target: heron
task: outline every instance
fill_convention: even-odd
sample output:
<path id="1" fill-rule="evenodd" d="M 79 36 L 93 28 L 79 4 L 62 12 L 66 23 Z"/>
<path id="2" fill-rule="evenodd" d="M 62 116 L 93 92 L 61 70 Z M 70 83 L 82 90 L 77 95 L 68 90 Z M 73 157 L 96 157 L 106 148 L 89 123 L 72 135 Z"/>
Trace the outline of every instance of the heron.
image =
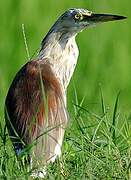
<path id="1" fill-rule="evenodd" d="M 21 156 L 21 155 L 27 147 L 32 147 L 28 154 L 29 163 L 34 167 L 38 167 L 38 169 L 33 173 L 34 177 L 39 177 L 44 176 L 44 171 L 42 171 L 42 166 L 44 168 L 48 164 L 55 161 L 57 157 L 60 157 L 65 130 L 69 120 L 69 116 L 67 110 L 67 100 L 66 95 L 68 86 L 76 66 L 79 53 L 75 39 L 77 34 L 87 28 L 94 25 L 105 22 L 125 19 L 125 16 L 108 14 L 97 14 L 86 9 L 78 8 L 71 8 L 62 14 L 56 21 L 42 41 L 39 53 L 37 57 L 29 61 L 18 71 L 9 88 L 5 102 L 5 118 L 10 138 L 12 142 L 17 157 Z"/>

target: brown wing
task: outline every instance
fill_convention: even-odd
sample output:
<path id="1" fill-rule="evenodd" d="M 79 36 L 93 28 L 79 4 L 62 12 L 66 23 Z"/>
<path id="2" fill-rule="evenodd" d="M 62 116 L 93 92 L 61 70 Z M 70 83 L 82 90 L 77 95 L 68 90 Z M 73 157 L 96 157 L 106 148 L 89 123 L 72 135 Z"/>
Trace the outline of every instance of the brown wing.
<path id="1" fill-rule="evenodd" d="M 64 92 L 61 85 L 59 81 L 55 76 L 51 69 L 49 64 L 42 61 L 31 61 L 26 64 L 17 74 L 15 78 L 12 83 L 7 95 L 5 105 L 5 116 L 9 133 L 13 142 L 17 154 L 27 145 L 33 143 L 31 142 L 36 142 L 34 150 L 34 154 L 36 158 L 43 162 L 52 160 L 53 162 L 55 158 L 60 152 L 60 146 L 61 146 L 64 134 L 64 130 L 67 123 L 68 117 L 65 107 L 64 98 Z M 42 154 L 42 159 L 40 158 Z"/>

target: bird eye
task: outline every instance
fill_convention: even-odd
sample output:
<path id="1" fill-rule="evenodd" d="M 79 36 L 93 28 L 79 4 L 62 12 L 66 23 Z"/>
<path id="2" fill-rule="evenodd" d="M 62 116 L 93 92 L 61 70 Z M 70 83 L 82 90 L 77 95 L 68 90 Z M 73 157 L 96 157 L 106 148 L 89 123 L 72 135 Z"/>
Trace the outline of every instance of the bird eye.
<path id="1" fill-rule="evenodd" d="M 88 16 L 91 16 L 92 14 L 92 12 L 90 11 L 88 11 Z"/>
<path id="2" fill-rule="evenodd" d="M 74 20 L 82 20 L 83 18 L 84 17 L 80 14 L 76 14 L 74 18 L 76 19 Z"/>

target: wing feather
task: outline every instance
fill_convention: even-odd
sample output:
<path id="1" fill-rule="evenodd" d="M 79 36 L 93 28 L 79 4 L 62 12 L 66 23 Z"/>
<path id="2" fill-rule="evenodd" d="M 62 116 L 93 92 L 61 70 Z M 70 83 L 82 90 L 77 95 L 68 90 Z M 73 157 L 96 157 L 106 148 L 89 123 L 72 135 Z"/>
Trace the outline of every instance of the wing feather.
<path id="1" fill-rule="evenodd" d="M 33 152 L 35 157 L 39 163 L 42 162 L 55 161 L 56 156 L 60 154 L 60 149 L 63 140 L 65 128 L 67 124 L 68 119 L 68 115 L 65 106 L 64 98 L 65 94 L 59 79 L 56 78 L 49 64 L 47 63 L 39 63 L 42 61 L 31 61 L 26 64 L 17 74 L 15 78 L 12 83 L 7 95 L 5 105 L 5 116 L 9 133 L 13 142 L 14 146 L 16 150 L 23 149 L 26 145 L 36 142 Z M 43 83 L 44 91 L 42 87 L 41 82 Z"/>

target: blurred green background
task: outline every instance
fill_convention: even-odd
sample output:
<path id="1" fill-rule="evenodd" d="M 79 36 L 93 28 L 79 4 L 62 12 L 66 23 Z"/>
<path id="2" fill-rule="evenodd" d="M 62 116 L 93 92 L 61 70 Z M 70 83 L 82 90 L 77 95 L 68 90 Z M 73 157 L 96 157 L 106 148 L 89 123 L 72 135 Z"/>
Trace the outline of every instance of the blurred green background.
<path id="1" fill-rule="evenodd" d="M 77 41 L 80 52 L 78 63 L 73 77 L 68 90 L 68 97 L 69 111 L 72 111 L 72 102 L 75 101 L 75 88 L 80 102 L 84 96 L 85 97 L 84 106 L 89 106 L 97 109 L 99 105 L 100 90 L 99 86 L 101 86 L 107 106 L 111 107 L 119 90 L 121 90 L 120 103 L 121 109 L 130 113 L 131 105 L 131 18 L 131 1 L 129 0 L 122 1 L 118 0 L 109 0 L 111 1 L 103 0 L 67 0 L 63 1 L 59 0 L 50 0 L 46 1 L 40 0 L 35 1 L 31 0 L 12 0 L 0 1 L 0 79 L 0 113 L 3 118 L 3 109 L 4 101 L 7 91 L 14 76 L 21 66 L 27 62 L 27 58 L 22 31 L 22 24 L 25 24 L 25 31 L 30 54 L 32 56 L 36 50 L 40 47 L 40 43 L 45 35 L 56 19 L 65 10 L 72 7 L 80 7 L 89 9 L 98 13 L 108 13 L 124 15 L 128 17 L 128 20 L 106 23 L 93 28 L 88 29 L 77 36 Z"/>

